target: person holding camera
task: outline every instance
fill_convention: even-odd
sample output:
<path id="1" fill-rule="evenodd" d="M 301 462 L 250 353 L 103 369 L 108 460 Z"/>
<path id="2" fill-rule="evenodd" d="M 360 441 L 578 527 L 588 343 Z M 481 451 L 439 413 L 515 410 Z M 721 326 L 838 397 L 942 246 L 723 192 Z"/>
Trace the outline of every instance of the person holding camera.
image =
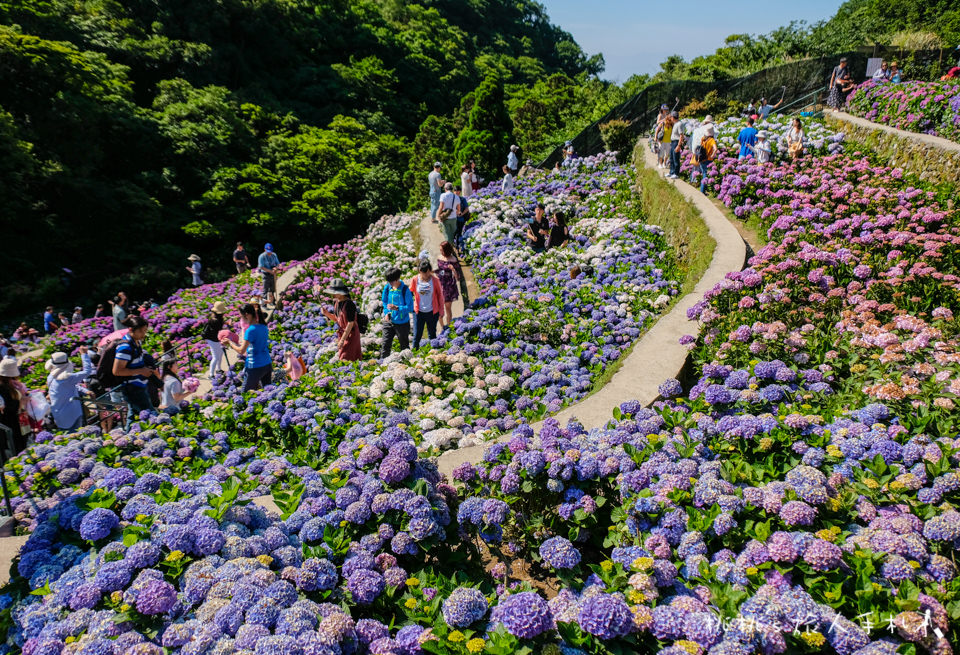
<path id="1" fill-rule="evenodd" d="M 53 421 L 59 429 L 68 430 L 76 430 L 82 425 L 83 417 L 82 407 L 77 386 L 96 372 L 90 357 L 87 346 L 81 345 L 78 350 L 83 366 L 81 372 L 77 373 L 72 363 L 65 352 L 57 352 L 52 355 L 47 366 L 49 372 L 47 380 L 48 393 Z"/>
<path id="2" fill-rule="evenodd" d="M 391 354 L 394 337 L 398 338 L 401 351 L 409 349 L 410 325 L 410 313 L 413 307 L 412 294 L 409 288 L 401 279 L 402 274 L 399 269 L 393 268 L 386 275 L 386 283 L 383 287 L 381 301 L 384 309 L 383 318 L 383 333 L 381 345 L 381 359 L 387 358 Z"/>
<path id="3" fill-rule="evenodd" d="M 112 372 L 115 377 L 124 379 L 122 386 L 122 393 L 130 408 L 131 415 L 136 415 L 143 411 L 154 411 L 148 392 L 148 380 L 152 377 L 160 378 L 160 372 L 154 367 L 150 367 L 146 356 L 143 351 L 142 343 L 147 334 L 149 327 L 145 319 L 139 316 L 129 316 L 122 322 L 130 330 L 122 339 L 120 344 L 116 347 Z"/>

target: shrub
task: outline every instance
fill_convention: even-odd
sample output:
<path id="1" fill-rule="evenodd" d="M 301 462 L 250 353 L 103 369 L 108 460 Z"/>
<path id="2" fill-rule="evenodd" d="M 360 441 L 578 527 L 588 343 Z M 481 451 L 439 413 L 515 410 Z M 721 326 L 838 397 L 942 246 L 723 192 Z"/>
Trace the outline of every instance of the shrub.
<path id="1" fill-rule="evenodd" d="M 604 145 L 607 150 L 617 152 L 617 161 L 623 163 L 631 156 L 632 148 L 635 138 L 632 126 L 632 122 L 622 119 L 614 119 L 599 126 Z"/>

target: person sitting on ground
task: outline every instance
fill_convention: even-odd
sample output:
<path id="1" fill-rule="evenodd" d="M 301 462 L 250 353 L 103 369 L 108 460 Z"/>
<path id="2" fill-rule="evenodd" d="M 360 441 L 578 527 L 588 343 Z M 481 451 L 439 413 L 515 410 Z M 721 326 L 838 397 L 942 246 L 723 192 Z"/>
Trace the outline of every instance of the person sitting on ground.
<path id="1" fill-rule="evenodd" d="M 445 320 L 441 320 L 443 329 L 448 328 L 452 321 L 452 302 L 460 297 L 459 284 L 463 277 L 460 261 L 449 242 L 445 241 L 440 244 L 441 253 L 438 258 L 437 267 L 437 276 L 440 280 L 443 292 L 445 313 Z"/>
<path id="2" fill-rule="evenodd" d="M 901 83 L 901 73 L 898 66 L 898 63 L 895 61 L 890 63 L 890 73 L 888 78 L 891 83 Z"/>
<path id="3" fill-rule="evenodd" d="M 751 146 L 751 149 L 754 154 L 757 163 L 760 164 L 766 163 L 771 161 L 772 153 L 771 147 L 767 139 L 767 133 L 764 131 L 760 131 L 757 135 L 757 139 L 755 144 Z"/>
<path id="4" fill-rule="evenodd" d="M 800 118 L 794 118 L 792 122 L 791 127 L 786 136 L 788 155 L 794 160 L 798 159 L 802 156 L 804 148 L 803 144 L 804 138 L 804 132 Z"/>
<path id="5" fill-rule="evenodd" d="M 129 406 L 131 418 L 136 417 L 141 411 L 151 411 L 154 409 L 147 389 L 149 377 L 159 377 L 159 371 L 149 367 L 142 348 L 142 343 L 147 334 L 149 327 L 145 320 L 138 316 L 130 316 L 124 319 L 124 324 L 129 330 L 116 348 L 113 365 L 113 376 L 122 379 L 122 393 Z"/>
<path id="6" fill-rule="evenodd" d="M 70 360 L 65 352 L 55 352 L 49 361 L 49 373 L 47 379 L 47 385 L 53 421 L 58 428 L 64 430 L 76 430 L 81 426 L 83 419 L 83 411 L 77 387 L 96 372 L 88 352 L 87 346 L 81 345 L 78 349 L 83 366 L 81 372 L 75 372 L 74 364 Z"/>
<path id="7" fill-rule="evenodd" d="M 565 247 L 568 242 L 570 237 L 569 228 L 566 222 L 564 213 L 559 211 L 555 211 L 549 220 L 549 240 L 547 246 L 548 249 Z"/>
<path id="8" fill-rule="evenodd" d="M 420 345 L 424 327 L 426 326 L 430 340 L 435 339 L 437 332 L 436 327 L 444 306 L 444 298 L 442 286 L 437 276 L 433 274 L 431 263 L 427 260 L 421 260 L 418 267 L 418 273 L 411 281 L 409 286 L 414 298 L 415 326 L 413 345 L 415 351 Z"/>
<path id="9" fill-rule="evenodd" d="M 83 321 L 84 319 L 82 313 L 82 307 L 76 306 L 74 310 L 73 314 L 71 318 L 71 322 L 75 324 Z"/>
<path id="10" fill-rule="evenodd" d="M 181 402 L 194 392 L 190 390 L 184 391 L 182 382 L 179 375 L 179 365 L 175 358 L 170 357 L 161 359 L 161 377 L 163 384 L 160 411 L 172 416 L 178 414 L 181 410 Z"/>
<path id="11" fill-rule="evenodd" d="M 756 142 L 756 138 L 758 131 L 754 126 L 754 120 L 751 116 L 746 119 L 746 125 L 739 133 L 737 139 L 740 144 L 740 147 L 738 159 L 743 159 L 751 155 L 751 147 Z"/>
<path id="12" fill-rule="evenodd" d="M 185 269 L 191 273 L 193 286 L 199 286 L 203 284 L 203 280 L 201 279 L 200 274 L 202 267 L 200 263 L 201 259 L 197 254 L 191 254 L 187 259 L 192 263 Z"/>
<path id="13" fill-rule="evenodd" d="M 505 164 L 502 168 L 504 175 L 501 185 L 501 191 L 504 192 L 514 189 L 515 184 L 514 182 L 514 178 L 508 167 Z M 559 163 L 556 165 L 559 166 Z"/>
<path id="14" fill-rule="evenodd" d="M 886 61 L 882 61 L 880 67 L 873 73 L 872 78 L 875 81 L 881 82 L 884 81 L 889 81 L 890 73 L 888 65 Z"/>
<path id="15" fill-rule="evenodd" d="M 546 247 L 546 240 L 549 235 L 549 224 L 545 217 L 545 208 L 542 202 L 537 202 L 533 219 L 528 219 L 529 223 L 527 227 L 526 236 L 534 252 L 539 253 L 544 251 Z"/>
<path id="16" fill-rule="evenodd" d="M 265 243 L 264 250 L 258 257 L 258 269 L 263 277 L 263 295 L 264 301 L 275 305 L 276 301 L 276 271 L 280 263 L 278 258 L 271 243 Z"/>
<path id="17" fill-rule="evenodd" d="M 362 356 L 362 350 L 359 326 L 357 322 L 357 307 L 350 297 L 350 290 L 341 279 L 335 278 L 325 292 L 334 297 L 336 301 L 332 311 L 325 308 L 320 309 L 326 318 L 337 325 L 337 339 L 338 359 L 342 361 L 359 361 Z"/>
<path id="18" fill-rule="evenodd" d="M 238 274 L 242 273 L 250 269 L 250 264 L 249 257 L 246 251 L 245 251 L 243 243 L 238 241 L 235 249 L 233 252 L 232 258 Z"/>
<path id="19" fill-rule="evenodd" d="M 306 370 L 306 365 L 302 359 L 294 354 L 293 352 L 288 350 L 289 351 L 285 351 L 285 362 L 283 366 L 283 369 L 287 374 L 290 380 L 295 382 L 300 379 Z"/>
<path id="20" fill-rule="evenodd" d="M 382 360 L 391 354 L 394 336 L 398 339 L 401 351 L 409 349 L 410 323 L 410 313 L 413 308 L 412 294 L 409 287 L 401 281 L 402 274 L 399 269 L 394 268 L 386 273 L 386 283 L 383 288 L 381 296 L 382 305 L 384 309 L 383 320 L 383 331 L 380 356 Z"/>
<path id="21" fill-rule="evenodd" d="M 240 344 L 235 344 L 225 337 L 221 340 L 221 345 L 225 348 L 229 348 L 241 355 L 245 356 L 245 380 L 243 390 L 245 392 L 261 388 L 270 385 L 272 380 L 272 362 L 270 354 L 270 346 L 269 331 L 266 325 L 259 321 L 260 313 L 253 304 L 247 303 L 240 310 L 241 318 L 247 325 Z"/>

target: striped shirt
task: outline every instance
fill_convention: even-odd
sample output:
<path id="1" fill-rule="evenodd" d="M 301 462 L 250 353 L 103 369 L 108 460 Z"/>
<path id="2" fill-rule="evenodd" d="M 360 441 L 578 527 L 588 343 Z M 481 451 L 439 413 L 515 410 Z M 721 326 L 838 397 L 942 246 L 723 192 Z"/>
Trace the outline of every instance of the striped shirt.
<path id="1" fill-rule="evenodd" d="M 128 334 L 124 336 L 122 342 L 117 346 L 115 354 L 115 359 L 121 361 L 126 361 L 126 369 L 134 369 L 143 368 L 145 365 L 142 348 L 134 342 L 132 336 Z M 125 381 L 133 385 L 143 387 L 147 387 L 147 378 L 141 375 L 129 377 L 124 377 Z"/>

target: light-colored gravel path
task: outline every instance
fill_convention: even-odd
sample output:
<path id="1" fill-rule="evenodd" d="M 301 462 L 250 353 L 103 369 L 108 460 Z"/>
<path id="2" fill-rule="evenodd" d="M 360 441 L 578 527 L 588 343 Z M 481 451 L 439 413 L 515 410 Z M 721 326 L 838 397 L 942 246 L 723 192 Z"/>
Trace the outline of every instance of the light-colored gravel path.
<path id="1" fill-rule="evenodd" d="M 555 418 L 562 424 L 575 417 L 588 429 L 604 426 L 612 417 L 612 409 L 629 400 L 637 400 L 646 407 L 658 398 L 658 386 L 666 379 L 679 376 L 687 358 L 687 349 L 677 342 L 682 335 L 698 332 L 698 325 L 687 320 L 687 310 L 700 300 L 706 292 L 722 281 L 728 272 L 742 270 L 746 257 L 746 245 L 735 227 L 713 203 L 697 189 L 682 180 L 673 180 L 674 184 L 683 196 L 694 203 L 716 244 L 711 263 L 692 292 L 683 297 L 643 335 L 611 380 L 599 391 L 556 414 Z M 477 462 L 489 444 L 452 450 L 444 453 L 438 458 L 439 470 L 449 476 L 456 467 L 464 462 Z M 655 156 L 645 148 L 645 162 L 648 167 L 656 167 Z M 532 426 L 539 431 L 541 422 Z"/>

